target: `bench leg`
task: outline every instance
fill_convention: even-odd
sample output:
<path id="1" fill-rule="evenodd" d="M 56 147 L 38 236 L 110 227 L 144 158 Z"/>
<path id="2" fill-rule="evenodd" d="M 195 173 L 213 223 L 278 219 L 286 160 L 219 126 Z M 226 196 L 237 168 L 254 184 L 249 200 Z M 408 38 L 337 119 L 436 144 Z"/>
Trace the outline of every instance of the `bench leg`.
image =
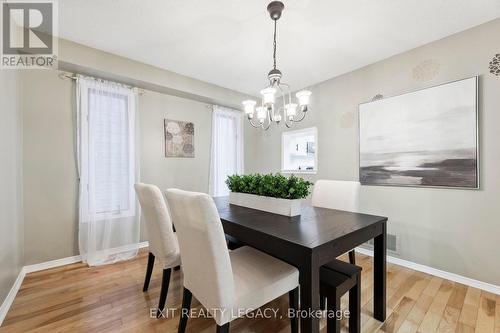
<path id="1" fill-rule="evenodd" d="M 349 256 L 349 263 L 353 265 L 357 264 L 356 263 L 355 256 L 355 250 L 351 250 L 351 252 L 350 250 L 348 254 Z"/>
<path id="2" fill-rule="evenodd" d="M 360 315 L 361 293 L 361 276 L 359 273 L 356 278 L 356 284 L 349 292 L 349 310 L 350 314 L 349 321 L 349 333 L 357 333 L 361 332 L 360 325 Z"/>
<path id="3" fill-rule="evenodd" d="M 328 293 L 327 300 L 327 309 L 328 313 L 327 320 L 327 333 L 340 333 L 340 328 L 341 318 L 337 318 L 337 314 L 341 307 L 341 298 L 340 300 L 341 295 L 337 295 L 337 293 L 333 290 Z M 331 315 L 335 313 L 335 316 Z"/>
<path id="4" fill-rule="evenodd" d="M 217 325 L 216 332 L 217 333 L 229 333 L 229 331 L 230 323 L 227 323 L 222 326 Z"/>

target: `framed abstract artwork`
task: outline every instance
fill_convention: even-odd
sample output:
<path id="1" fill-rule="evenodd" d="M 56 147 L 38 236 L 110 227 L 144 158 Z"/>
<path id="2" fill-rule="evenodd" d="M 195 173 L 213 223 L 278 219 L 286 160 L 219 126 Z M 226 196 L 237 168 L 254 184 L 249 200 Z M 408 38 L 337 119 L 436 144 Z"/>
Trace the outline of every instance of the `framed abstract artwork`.
<path id="1" fill-rule="evenodd" d="M 194 158 L 195 154 L 194 137 L 194 124 L 191 122 L 164 119 L 165 149 L 165 157 L 190 158 Z"/>
<path id="2" fill-rule="evenodd" d="M 478 77 L 465 79 L 429 88 L 359 105 L 359 175 L 361 184 L 370 185 L 418 186 L 479 189 L 478 105 Z"/>

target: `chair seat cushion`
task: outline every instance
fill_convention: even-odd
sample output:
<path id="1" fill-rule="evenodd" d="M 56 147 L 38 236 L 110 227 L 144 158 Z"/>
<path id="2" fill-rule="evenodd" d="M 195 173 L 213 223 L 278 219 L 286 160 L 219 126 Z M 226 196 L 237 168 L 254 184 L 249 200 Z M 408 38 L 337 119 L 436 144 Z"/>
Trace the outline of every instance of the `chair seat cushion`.
<path id="1" fill-rule="evenodd" d="M 241 309 L 256 309 L 298 287 L 299 283 L 299 271 L 293 266 L 253 248 L 244 246 L 230 252 L 230 259 L 234 278 L 235 292 L 236 296 L 232 309 L 228 309 L 222 314 L 215 314 L 217 324 L 222 325 L 241 315 Z"/>

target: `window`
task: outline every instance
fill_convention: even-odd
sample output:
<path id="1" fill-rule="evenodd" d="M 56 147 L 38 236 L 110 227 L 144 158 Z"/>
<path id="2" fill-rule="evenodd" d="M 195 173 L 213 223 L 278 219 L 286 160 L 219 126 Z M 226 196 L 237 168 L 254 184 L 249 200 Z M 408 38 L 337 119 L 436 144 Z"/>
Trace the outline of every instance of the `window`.
<path id="1" fill-rule="evenodd" d="M 281 168 L 283 173 L 315 173 L 317 170 L 317 128 L 314 127 L 305 129 L 285 132 L 282 133 L 282 164 Z"/>
<path id="2" fill-rule="evenodd" d="M 95 196 L 94 207 L 90 207 L 91 212 L 98 214 L 118 214 L 122 213 L 133 214 L 133 204 L 130 193 L 132 188 L 131 179 L 132 166 L 129 156 L 130 139 L 128 113 L 128 97 L 124 95 L 102 91 L 90 88 L 89 93 L 90 127 L 89 125 L 90 151 L 94 154 L 93 165 L 89 166 L 94 169 L 94 190 Z M 97 109 L 99 105 L 113 105 L 113 107 L 100 109 L 97 113 L 91 111 Z"/>
<path id="3" fill-rule="evenodd" d="M 133 187 L 135 180 L 134 119 L 133 102 L 130 91 L 122 87 L 91 82 L 82 95 L 83 102 L 81 131 L 83 132 L 81 145 L 82 151 L 81 157 L 82 183 L 86 184 L 87 190 L 84 194 L 86 209 L 84 209 L 89 218 L 98 220 L 113 219 L 135 215 L 135 195 Z"/>
<path id="4" fill-rule="evenodd" d="M 244 161 L 243 152 L 243 138 L 242 125 L 243 123 L 242 112 L 215 105 L 212 117 L 212 132 L 211 161 L 210 176 L 209 191 L 212 196 L 225 196 L 229 194 L 229 190 L 225 182 L 229 175 L 242 174 L 244 169 L 243 165 Z"/>

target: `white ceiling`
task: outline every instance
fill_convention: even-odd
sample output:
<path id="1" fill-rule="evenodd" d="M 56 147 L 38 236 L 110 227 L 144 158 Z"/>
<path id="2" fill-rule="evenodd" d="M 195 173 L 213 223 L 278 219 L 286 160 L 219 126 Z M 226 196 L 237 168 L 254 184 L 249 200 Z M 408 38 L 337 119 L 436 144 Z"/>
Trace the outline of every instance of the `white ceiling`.
<path id="1" fill-rule="evenodd" d="M 266 76 L 272 65 L 272 23 L 265 9 L 269 1 L 260 0 L 64 0 L 59 2 L 60 37 L 235 90 L 255 95 L 267 83 Z M 500 17 L 500 0 L 285 0 L 285 10 L 278 24 L 278 67 L 284 74 L 283 80 L 291 84 L 293 90 L 300 89 L 452 34 Z"/>

